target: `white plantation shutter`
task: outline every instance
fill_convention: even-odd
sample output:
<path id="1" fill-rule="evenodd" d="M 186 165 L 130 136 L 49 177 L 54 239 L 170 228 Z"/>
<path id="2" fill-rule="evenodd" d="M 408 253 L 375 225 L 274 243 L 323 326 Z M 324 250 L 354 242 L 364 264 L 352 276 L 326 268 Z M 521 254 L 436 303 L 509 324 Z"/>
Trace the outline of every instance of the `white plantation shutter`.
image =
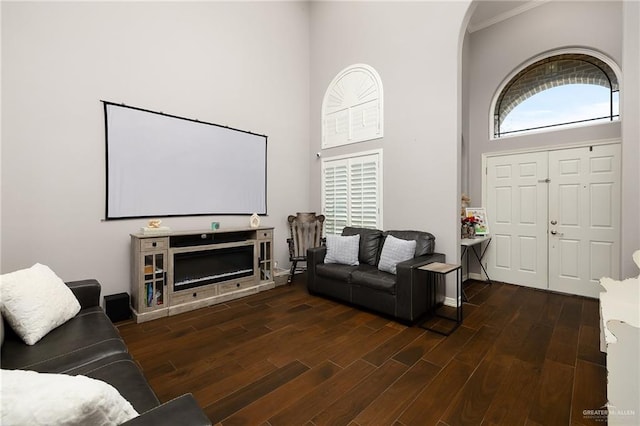
<path id="1" fill-rule="evenodd" d="M 378 175 L 377 158 L 370 158 L 378 156 L 370 156 L 353 159 L 350 166 L 351 188 L 350 198 L 351 202 L 351 219 L 350 224 L 353 226 L 369 228 L 376 228 L 378 223 Z"/>
<path id="2" fill-rule="evenodd" d="M 381 151 L 375 153 L 344 158 L 323 160 L 323 213 L 326 217 L 325 224 L 325 234 L 340 234 L 344 226 L 352 226 L 370 228 L 382 228 L 381 217 Z"/>
<path id="3" fill-rule="evenodd" d="M 327 234 L 333 234 L 340 233 L 343 227 L 347 225 L 348 221 L 348 165 L 343 161 L 337 161 L 336 164 L 326 165 L 323 172 L 324 176 L 324 208 L 323 210 L 326 218 L 324 228 Z"/>

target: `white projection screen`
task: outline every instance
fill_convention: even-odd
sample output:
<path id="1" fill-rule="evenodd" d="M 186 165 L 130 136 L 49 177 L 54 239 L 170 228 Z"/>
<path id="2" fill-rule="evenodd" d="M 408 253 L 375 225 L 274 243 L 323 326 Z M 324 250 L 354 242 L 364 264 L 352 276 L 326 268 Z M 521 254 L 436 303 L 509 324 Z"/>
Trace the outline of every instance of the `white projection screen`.
<path id="1" fill-rule="evenodd" d="M 266 214 L 267 136 L 217 125 L 103 101 L 104 105 L 106 136 L 106 171 L 107 175 L 106 206 L 106 220 L 132 218 L 204 215 Z"/>

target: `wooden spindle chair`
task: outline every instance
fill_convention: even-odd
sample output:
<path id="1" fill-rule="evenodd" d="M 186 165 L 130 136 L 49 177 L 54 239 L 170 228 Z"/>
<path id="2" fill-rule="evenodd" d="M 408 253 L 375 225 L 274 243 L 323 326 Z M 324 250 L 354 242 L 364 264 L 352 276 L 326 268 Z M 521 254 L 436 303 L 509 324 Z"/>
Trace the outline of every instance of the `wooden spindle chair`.
<path id="1" fill-rule="evenodd" d="M 296 213 L 298 214 L 288 216 L 288 220 L 290 232 L 290 238 L 287 239 L 291 263 L 292 263 L 287 282 L 291 285 L 294 274 L 298 271 L 306 271 L 307 249 L 320 246 L 324 244 L 323 231 L 323 226 L 325 219 L 325 215 L 317 215 L 314 213 Z M 305 262 L 305 266 L 299 266 L 297 262 Z"/>

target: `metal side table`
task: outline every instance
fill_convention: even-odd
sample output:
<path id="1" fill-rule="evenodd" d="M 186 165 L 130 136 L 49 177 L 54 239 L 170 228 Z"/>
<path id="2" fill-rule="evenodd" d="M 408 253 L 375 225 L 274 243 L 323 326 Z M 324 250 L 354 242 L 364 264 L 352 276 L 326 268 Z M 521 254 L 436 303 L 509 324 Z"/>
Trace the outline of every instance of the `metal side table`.
<path id="1" fill-rule="evenodd" d="M 419 267 L 418 269 L 427 273 L 427 285 L 433 286 L 428 293 L 430 295 L 429 306 L 435 306 L 436 302 L 437 285 L 440 280 L 446 282 L 446 275 L 455 271 L 456 273 L 456 314 L 455 318 L 437 313 L 438 308 L 434 308 L 431 316 L 445 319 L 450 321 L 454 321 L 454 325 L 450 330 L 444 331 L 429 327 L 424 327 L 424 320 L 420 325 L 420 327 L 433 332 L 447 336 L 454 332 L 463 322 L 463 312 L 462 301 L 460 298 L 462 291 L 462 282 L 461 265 L 455 264 L 450 264 L 435 262 Z"/>
<path id="2" fill-rule="evenodd" d="M 465 238 L 461 240 L 460 244 L 462 248 L 461 261 L 466 257 L 466 264 L 467 278 L 469 275 L 469 250 L 473 253 L 479 264 L 487 279 L 487 284 L 491 285 L 492 283 L 490 278 L 482 262 L 482 260 L 491 242 L 491 236 L 477 236 L 471 239 Z M 465 293 L 463 288 L 463 300 L 467 301 L 466 293 Z M 487 242 L 486 246 L 482 247 L 483 242 Z M 476 247 L 480 248 L 479 252 Z"/>

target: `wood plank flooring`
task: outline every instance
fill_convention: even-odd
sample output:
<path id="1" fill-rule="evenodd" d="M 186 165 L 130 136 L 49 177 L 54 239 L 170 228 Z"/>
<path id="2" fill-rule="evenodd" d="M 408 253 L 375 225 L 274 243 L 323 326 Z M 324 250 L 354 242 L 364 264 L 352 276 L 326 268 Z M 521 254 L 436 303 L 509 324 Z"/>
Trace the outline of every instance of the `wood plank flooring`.
<path id="1" fill-rule="evenodd" d="M 307 293 L 303 278 L 296 277 L 296 283 L 238 300 L 142 324 L 120 323 L 118 329 L 161 402 L 191 392 L 214 424 L 229 425 L 481 425 L 603 425 L 603 419 L 584 418 L 583 410 L 601 408 L 606 402 L 605 356 L 599 351 L 598 300 L 562 295 L 505 284 L 470 282 L 465 286 L 469 302 L 464 304 L 464 324 L 447 338 L 417 327 L 408 327 L 386 318 Z"/>

